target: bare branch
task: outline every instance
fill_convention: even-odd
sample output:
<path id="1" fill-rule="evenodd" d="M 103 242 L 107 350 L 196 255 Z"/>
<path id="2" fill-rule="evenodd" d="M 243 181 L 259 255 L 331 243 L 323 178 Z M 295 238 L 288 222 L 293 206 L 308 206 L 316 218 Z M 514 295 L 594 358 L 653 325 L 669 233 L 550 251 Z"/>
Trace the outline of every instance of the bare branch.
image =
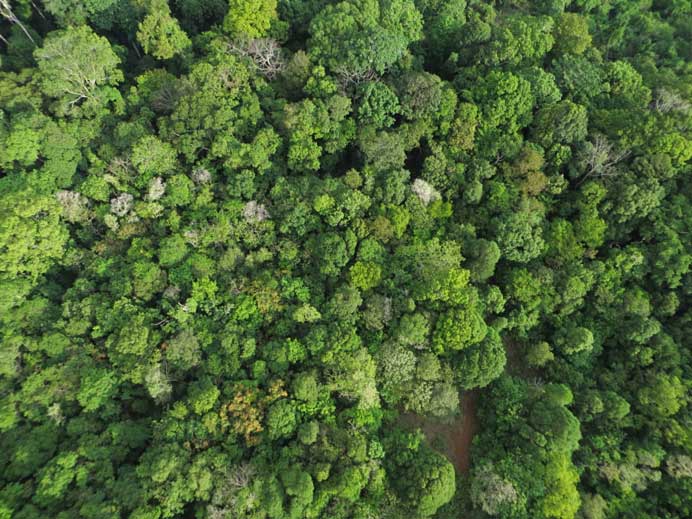
<path id="1" fill-rule="evenodd" d="M 36 42 L 22 23 L 14 13 L 9 3 L 9 0 L 0 0 L 0 15 L 11 23 L 17 24 L 33 44 L 36 45 Z"/>
<path id="2" fill-rule="evenodd" d="M 603 135 L 597 135 L 592 142 L 587 143 L 587 147 L 584 153 L 584 157 L 586 164 L 586 171 L 577 185 L 580 185 L 592 176 L 601 177 L 609 177 L 616 176 L 615 166 L 630 155 L 630 150 L 617 150 L 613 146 Z"/>
<path id="3" fill-rule="evenodd" d="M 285 67 L 285 62 L 281 48 L 277 42 L 271 38 L 259 38 L 255 39 L 230 42 L 228 46 L 230 52 L 237 55 L 250 58 L 260 73 L 269 79 L 274 79 Z"/>
<path id="4" fill-rule="evenodd" d="M 378 80 L 378 76 L 374 69 L 358 70 L 349 69 L 343 65 L 335 70 L 338 80 L 343 91 L 351 87 L 356 87 L 365 82 Z"/>
<path id="5" fill-rule="evenodd" d="M 652 104 L 654 109 L 662 113 L 678 112 L 687 113 L 692 106 L 689 102 L 677 93 L 666 89 L 660 89 L 656 92 L 656 96 Z"/>
<path id="6" fill-rule="evenodd" d="M 242 489 L 247 487 L 250 483 L 256 472 L 253 466 L 248 463 L 243 463 L 233 467 L 230 471 L 227 480 L 229 486 L 235 489 Z"/>

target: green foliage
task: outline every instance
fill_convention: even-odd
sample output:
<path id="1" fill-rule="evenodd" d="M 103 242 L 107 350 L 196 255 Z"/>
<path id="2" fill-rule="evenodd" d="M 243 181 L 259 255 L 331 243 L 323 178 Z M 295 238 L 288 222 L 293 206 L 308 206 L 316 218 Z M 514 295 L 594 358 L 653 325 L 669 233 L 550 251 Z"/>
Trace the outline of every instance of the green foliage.
<path id="1" fill-rule="evenodd" d="M 87 25 L 51 33 L 44 41 L 42 47 L 36 50 L 34 54 L 40 73 L 42 89 L 47 96 L 58 99 L 62 104 L 61 110 L 67 110 L 74 105 L 82 103 L 98 106 L 114 96 L 112 87 L 123 81 L 123 74 L 118 68 L 120 61 L 106 38 L 97 35 Z"/>
<path id="2" fill-rule="evenodd" d="M 563 13 L 558 19 L 554 29 L 555 45 L 554 50 L 559 53 L 569 53 L 578 55 L 583 53 L 591 45 L 591 38 L 588 27 L 588 20 L 584 17 L 576 13 Z"/>
<path id="3" fill-rule="evenodd" d="M 543 252 L 545 244 L 542 236 L 541 219 L 539 212 L 527 210 L 522 210 L 513 213 L 505 218 L 497 220 L 497 242 L 504 257 L 509 260 L 521 263 L 525 263 L 537 257 Z"/>
<path id="4" fill-rule="evenodd" d="M 229 0 L 228 11 L 223 22 L 223 27 L 225 31 L 235 38 L 258 38 L 266 35 L 273 21 L 276 17 L 276 8 L 277 4 L 276 0 Z"/>
<path id="5" fill-rule="evenodd" d="M 310 25 L 310 52 L 312 56 L 335 72 L 358 75 L 373 71 L 381 73 L 403 56 L 409 44 L 420 39 L 422 24 L 421 16 L 411 0 L 349 0 L 332 5 L 328 5 L 313 18 Z"/>
<path id="6" fill-rule="evenodd" d="M 492 71 L 473 84 L 469 92 L 471 98 L 476 105 L 480 107 L 481 115 L 476 139 L 481 157 L 493 157 L 505 147 L 504 154 L 516 147 L 518 139 L 517 131 L 526 126 L 530 122 L 533 99 L 529 82 L 509 72 Z"/>
<path id="7" fill-rule="evenodd" d="M 381 267 L 375 263 L 369 262 L 362 262 L 358 261 L 350 268 L 350 276 L 351 282 L 357 289 L 366 290 L 373 288 L 378 285 L 381 277 Z"/>
<path id="8" fill-rule="evenodd" d="M 527 350 L 526 359 L 529 364 L 533 366 L 542 366 L 555 358 L 550 346 L 547 342 L 544 341 L 531 344 Z"/>
<path id="9" fill-rule="evenodd" d="M 483 340 L 487 332 L 487 327 L 481 316 L 474 309 L 462 309 L 464 308 L 447 311 L 438 318 L 432 340 L 434 348 L 440 353 L 464 349 Z"/>
<path id="10" fill-rule="evenodd" d="M 169 59 L 185 50 L 191 43 L 187 35 L 180 27 L 177 20 L 171 15 L 167 0 L 151 0 L 148 6 L 149 12 L 138 26 L 137 38 L 146 53 L 151 55 L 158 59 Z"/>
<path id="11" fill-rule="evenodd" d="M 506 519 L 649 518 L 686 519 L 691 516 L 690 368 L 692 233 L 689 175 L 692 150 L 689 1 L 645 2 L 574 0 L 86 0 L 0 1 L 0 206 L 0 516 L 22 519 L 236 517 L 251 519 L 500 517 Z"/>
<path id="12" fill-rule="evenodd" d="M 406 438 L 397 438 L 398 442 L 391 446 L 397 447 L 401 450 L 393 454 L 393 463 L 400 474 L 395 483 L 395 488 L 409 508 L 418 517 L 431 517 L 443 505 L 451 499 L 455 491 L 455 475 L 453 466 L 443 456 L 424 445 L 418 444 L 401 445 L 401 440 Z"/>
<path id="13" fill-rule="evenodd" d="M 366 82 L 360 89 L 360 101 L 357 112 L 360 124 L 365 125 L 372 125 L 377 128 L 390 127 L 395 121 L 394 116 L 399 113 L 400 108 L 399 101 L 396 95 L 386 84 L 379 82 Z"/>
<path id="14" fill-rule="evenodd" d="M 483 341 L 460 352 L 456 367 L 457 377 L 462 388 L 467 389 L 486 386 L 500 375 L 504 370 L 506 361 L 505 348 L 497 332 L 490 328 L 486 337 Z"/>
<path id="15" fill-rule="evenodd" d="M 493 37 L 488 46 L 484 47 L 482 54 L 482 60 L 489 65 L 499 65 L 503 64 L 514 65 L 527 62 L 534 62 L 541 58 L 553 47 L 554 39 L 552 35 L 553 19 L 545 16 L 538 17 L 519 15 L 509 15 L 494 26 Z"/>
<path id="16" fill-rule="evenodd" d="M 84 23 L 87 18 L 97 19 L 98 15 L 108 10 L 118 1 L 116 0 L 44 0 L 43 3 L 47 12 L 54 16 L 61 26 L 74 25 L 79 25 Z"/>
<path id="17" fill-rule="evenodd" d="M 210 379 L 204 379 L 191 384 L 188 392 L 190 405 L 192 409 L 196 414 L 200 415 L 212 409 L 216 403 L 220 395 L 220 391 L 219 390 Z"/>
<path id="18" fill-rule="evenodd" d="M 3 288 L 3 295 L 0 301 L 0 307 L 4 311 L 13 306 L 20 304 L 39 277 L 46 273 L 53 264 L 62 257 L 68 237 L 67 231 L 60 222 L 60 208 L 57 201 L 47 194 L 43 194 L 28 183 L 26 179 L 19 175 L 12 175 L 0 179 L 0 211 L 4 216 L 0 225 L 0 254 L 2 258 L 0 265 L 0 282 Z"/>
<path id="19" fill-rule="evenodd" d="M 268 434 L 271 439 L 275 439 L 288 436 L 292 434 L 296 427 L 296 415 L 292 404 L 287 400 L 280 400 L 270 407 L 267 414 L 267 428 Z"/>
<path id="20" fill-rule="evenodd" d="M 82 380 L 80 385 L 80 389 L 76 396 L 77 400 L 85 411 L 94 411 L 101 407 L 113 398 L 113 394 L 117 386 L 117 381 L 112 372 L 104 369 L 91 369 Z"/>

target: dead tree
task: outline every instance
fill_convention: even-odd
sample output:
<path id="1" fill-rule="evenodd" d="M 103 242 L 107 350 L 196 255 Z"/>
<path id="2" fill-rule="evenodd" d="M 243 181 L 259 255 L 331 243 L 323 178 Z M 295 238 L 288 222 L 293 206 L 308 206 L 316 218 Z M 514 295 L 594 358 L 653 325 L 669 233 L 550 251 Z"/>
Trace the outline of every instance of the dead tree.
<path id="1" fill-rule="evenodd" d="M 653 102 L 653 108 L 661 113 L 678 112 L 687 113 L 692 105 L 685 99 L 677 93 L 666 89 L 659 89 Z"/>
<path id="2" fill-rule="evenodd" d="M 230 52 L 237 55 L 250 58 L 260 73 L 269 79 L 273 79 L 284 70 L 286 63 L 280 46 L 273 38 L 258 38 L 257 39 L 245 40 L 231 42 L 229 45 Z"/>
<path id="3" fill-rule="evenodd" d="M 587 143 L 587 147 L 583 153 L 583 159 L 585 163 L 586 170 L 579 183 L 580 185 L 592 176 L 601 177 L 607 177 L 616 175 L 615 166 L 630 155 L 630 150 L 617 150 L 603 135 L 597 135 L 592 142 Z"/>
<path id="4" fill-rule="evenodd" d="M 346 91 L 352 87 L 356 87 L 363 83 L 377 80 L 378 76 L 375 70 L 369 68 L 364 70 L 356 70 L 344 66 L 340 66 L 335 71 L 336 76 L 342 91 Z"/>

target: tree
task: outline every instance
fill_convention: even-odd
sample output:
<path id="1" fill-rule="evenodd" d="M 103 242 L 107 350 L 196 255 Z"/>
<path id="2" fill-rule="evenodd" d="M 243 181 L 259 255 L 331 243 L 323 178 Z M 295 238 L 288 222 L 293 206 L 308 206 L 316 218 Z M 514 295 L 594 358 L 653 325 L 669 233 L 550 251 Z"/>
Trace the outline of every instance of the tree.
<path id="1" fill-rule="evenodd" d="M 451 304 L 458 305 L 469 303 L 474 292 L 468 285 L 470 277 L 470 271 L 459 267 L 462 260 L 459 244 L 452 240 L 444 241 L 435 238 L 428 241 L 399 247 L 395 254 L 396 268 L 394 274 L 400 283 L 411 286 L 412 296 L 416 299 L 423 301 L 444 301 Z"/>
<path id="2" fill-rule="evenodd" d="M 580 519 L 605 519 L 607 507 L 607 503 L 603 497 L 597 494 L 581 494 L 581 505 L 577 517 Z"/>
<path id="3" fill-rule="evenodd" d="M 225 53 L 213 56 L 207 61 L 199 61 L 193 65 L 186 79 L 183 94 L 172 107 L 170 116 L 162 121 L 160 136 L 174 146 L 177 152 L 193 163 L 199 156 L 200 152 L 207 156 L 228 161 L 229 166 L 240 170 L 247 168 L 264 172 L 266 158 L 272 155 L 278 146 L 278 137 L 271 131 L 255 132 L 261 113 L 258 100 L 249 83 L 250 72 L 235 56 Z"/>
<path id="4" fill-rule="evenodd" d="M 641 388 L 638 392 L 637 396 L 640 403 L 652 416 L 661 418 L 671 416 L 677 413 L 681 406 L 685 390 L 679 378 L 661 373 L 653 376 L 649 386 Z"/>
<path id="5" fill-rule="evenodd" d="M 102 16 L 114 7 L 116 0 L 91 0 L 84 2 L 77 0 L 44 0 L 43 3 L 45 10 L 57 19 L 59 26 L 63 27 L 83 25 L 88 18 L 95 22 Z"/>
<path id="6" fill-rule="evenodd" d="M 443 99 L 443 94 L 442 83 L 439 77 L 432 74 L 421 72 L 409 72 L 400 78 L 398 84 L 398 95 L 401 105 L 401 113 L 409 119 L 414 120 L 432 117 L 440 115 L 440 110 Z"/>
<path id="7" fill-rule="evenodd" d="M 568 457 L 558 454 L 550 457 L 548 462 L 546 484 L 547 482 L 547 491 L 542 504 L 542 512 L 548 517 L 554 517 L 560 519 L 566 519 L 573 518 L 579 508 L 580 504 L 579 494 L 576 485 L 578 478 L 578 474 L 570 462 Z"/>
<path id="8" fill-rule="evenodd" d="M 445 312 L 439 316 L 434 330 L 432 342 L 436 351 L 440 353 L 464 349 L 483 340 L 487 333 L 488 329 L 482 317 L 475 309 L 460 308 Z"/>
<path id="9" fill-rule="evenodd" d="M 400 105 L 398 97 L 385 83 L 373 81 L 369 81 L 359 86 L 358 90 L 360 99 L 357 111 L 357 114 L 361 125 L 371 125 L 379 129 L 391 126 L 395 121 L 394 116 L 400 112 Z"/>
<path id="10" fill-rule="evenodd" d="M 325 101 L 319 100 L 313 101 L 309 99 L 296 104 L 286 105 L 283 123 L 290 140 L 288 155 L 288 167 L 297 171 L 313 171 L 320 168 L 320 159 L 325 152 L 332 153 L 339 151 L 345 147 L 354 135 L 353 121 L 347 117 L 351 109 L 350 100 L 344 96 L 334 95 Z"/>
<path id="11" fill-rule="evenodd" d="M 461 387 L 465 389 L 472 389 L 478 387 L 484 387 L 497 378 L 503 371 L 506 363 L 505 348 L 497 332 L 490 327 L 487 335 L 483 341 L 464 350 L 459 353 L 455 371 Z"/>
<path id="12" fill-rule="evenodd" d="M 367 290 L 376 287 L 379 283 L 381 276 L 381 268 L 378 264 L 370 262 L 364 262 L 358 261 L 350 269 L 350 275 L 351 283 L 357 288 L 361 290 Z"/>
<path id="13" fill-rule="evenodd" d="M 289 436 L 294 432 L 297 426 L 297 420 L 295 411 L 293 405 L 289 400 L 281 399 L 270 406 L 267 413 L 267 431 L 270 439 L 276 439 Z"/>
<path id="14" fill-rule="evenodd" d="M 59 99 L 67 108 L 84 102 L 98 105 L 112 96 L 115 91 L 113 87 L 122 81 L 123 76 L 118 67 L 120 60 L 113 51 L 107 39 L 96 34 L 87 26 L 81 26 L 51 33 L 43 42 L 43 46 L 35 51 L 34 55 L 41 73 L 42 88 L 46 95 Z"/>
<path id="15" fill-rule="evenodd" d="M 466 0 L 446 0 L 438 7 L 439 11 L 430 17 L 426 11 L 426 35 L 430 41 L 430 53 L 436 57 L 438 62 L 442 62 L 448 57 L 449 53 L 457 50 L 459 42 L 462 41 L 466 27 L 466 14 L 467 4 Z"/>
<path id="16" fill-rule="evenodd" d="M 160 365 L 155 365 L 150 368 L 145 375 L 144 380 L 144 384 L 150 396 L 157 402 L 165 402 L 170 398 L 172 391 L 172 386 L 166 374 Z"/>
<path id="17" fill-rule="evenodd" d="M 77 400 L 87 412 L 96 410 L 112 399 L 117 386 L 117 381 L 113 373 L 105 369 L 91 369 L 85 373 L 82 379 L 79 392 L 77 394 Z"/>
<path id="18" fill-rule="evenodd" d="M 4 214 L 0 222 L 0 279 L 3 295 L 0 299 L 0 308 L 8 309 L 20 303 L 38 280 L 57 261 L 63 256 L 68 238 L 67 231 L 60 222 L 61 207 L 55 199 L 32 186 L 26 175 L 10 175 L 0 179 L 0 213 Z"/>
<path id="19" fill-rule="evenodd" d="M 474 475 L 471 486 L 471 498 L 475 506 L 479 507 L 486 513 L 492 516 L 498 515 L 504 511 L 511 510 L 512 505 L 518 501 L 519 496 L 513 484 L 509 481 L 503 478 L 495 472 L 492 464 L 487 464 L 474 471 Z"/>
<path id="20" fill-rule="evenodd" d="M 535 129 L 534 134 L 536 141 L 546 148 L 556 143 L 572 144 L 583 140 L 587 134 L 587 112 L 585 107 L 567 100 L 542 107 L 537 114 L 533 123 Z"/>
<path id="21" fill-rule="evenodd" d="M 553 360 L 554 360 L 554 355 L 548 342 L 542 341 L 543 342 L 533 343 L 528 347 L 526 357 L 527 362 L 532 366 L 540 367 Z"/>
<path id="22" fill-rule="evenodd" d="M 471 280 L 477 282 L 485 281 L 493 275 L 497 263 L 502 255 L 496 242 L 483 239 L 474 240 L 468 252 L 468 267 L 471 273 Z"/>
<path id="23" fill-rule="evenodd" d="M 282 50 L 279 44 L 275 39 L 269 38 L 256 38 L 249 40 L 241 40 L 230 44 L 229 49 L 236 54 L 250 58 L 259 72 L 271 80 L 284 71 L 286 65 Z"/>
<path id="24" fill-rule="evenodd" d="M 229 0 L 229 8 L 223 23 L 224 30 L 229 33 L 232 37 L 239 39 L 247 38 L 248 39 L 265 37 L 272 23 L 277 18 L 276 9 L 277 4 L 276 0 Z"/>
<path id="25" fill-rule="evenodd" d="M 379 403 L 379 395 L 377 391 L 375 382 L 376 364 L 365 348 L 360 348 L 352 352 L 344 352 L 335 356 L 329 365 L 330 375 L 330 388 L 337 391 L 344 397 L 357 402 L 358 408 L 365 409 L 376 407 Z"/>
<path id="26" fill-rule="evenodd" d="M 442 455 L 422 444 L 417 446 L 413 447 L 410 452 L 403 452 L 400 456 L 402 460 L 397 464 L 395 488 L 401 497 L 411 510 L 420 517 L 431 517 L 443 505 L 451 499 L 455 490 L 455 476 L 454 469 L 450 462 Z M 406 449 L 402 446 L 402 451 Z"/>
<path id="27" fill-rule="evenodd" d="M 177 19 L 172 16 L 167 0 L 149 0 L 147 8 L 148 12 L 143 21 L 138 24 L 137 38 L 146 53 L 151 55 L 158 59 L 169 59 L 182 52 L 192 44 L 186 33 L 180 27 Z"/>
<path id="28" fill-rule="evenodd" d="M 387 397 L 393 401 L 399 400 L 404 392 L 407 386 L 412 380 L 414 376 L 416 363 L 416 357 L 414 353 L 408 349 L 398 344 L 386 344 L 378 353 L 377 359 L 378 369 L 381 374 L 383 392 Z"/>
<path id="29" fill-rule="evenodd" d="M 309 373 L 299 373 L 293 381 L 293 390 L 295 398 L 309 403 L 313 403 L 317 401 L 318 397 L 318 391 L 319 389 L 317 381 L 314 375 Z"/>
<path id="30" fill-rule="evenodd" d="M 589 34 L 588 23 L 586 18 L 576 13 L 563 13 L 559 17 L 554 29 L 555 45 L 554 50 L 558 53 L 582 54 L 591 44 L 591 35 Z"/>
<path id="31" fill-rule="evenodd" d="M 205 378 L 189 385 L 188 396 L 191 408 L 196 414 L 200 415 L 209 411 L 214 407 L 220 395 L 220 391 L 213 382 L 209 378 Z"/>
<path id="32" fill-rule="evenodd" d="M 479 124 L 476 134 L 476 141 L 482 157 L 495 159 L 500 152 L 504 155 L 509 154 L 518 147 L 519 139 L 517 134 L 518 130 L 528 125 L 531 119 L 531 112 L 534 101 L 529 82 L 513 73 L 494 70 L 478 80 L 474 82 L 468 92 L 472 101 L 480 108 Z"/>
<path id="33" fill-rule="evenodd" d="M 182 370 L 188 370 L 198 365 L 201 360 L 201 353 L 199 343 L 192 330 L 188 329 L 184 329 L 168 342 L 166 348 L 166 359 L 170 361 L 171 365 Z"/>
<path id="34" fill-rule="evenodd" d="M 555 336 L 554 343 L 559 350 L 567 355 L 572 354 L 591 351 L 594 341 L 593 333 L 588 328 L 568 324 L 559 330 Z"/>
<path id="35" fill-rule="evenodd" d="M 531 90 L 537 105 L 541 105 L 545 104 L 554 103 L 560 100 L 563 96 L 561 90 L 557 85 L 555 76 L 551 73 L 537 66 L 533 66 L 525 70 L 520 73 L 521 77 L 529 82 L 531 86 Z"/>
<path id="36" fill-rule="evenodd" d="M 525 263 L 537 257 L 542 253 L 545 246 L 540 225 L 541 219 L 540 214 L 527 210 L 519 210 L 503 218 L 499 218 L 495 221 L 497 232 L 497 242 L 503 255 L 506 259 L 520 263 Z"/>
<path id="37" fill-rule="evenodd" d="M 503 18 L 501 22 L 495 24 L 493 38 L 489 45 L 483 47 L 480 54 L 484 63 L 492 66 L 501 64 L 516 65 L 523 62 L 535 62 L 544 56 L 552 48 L 554 41 L 552 34 L 553 24 L 552 18 L 545 16 L 510 15 Z"/>
<path id="38" fill-rule="evenodd" d="M 333 71 L 340 71 L 362 73 L 371 70 L 381 74 L 402 56 L 410 43 L 420 39 L 422 24 L 421 15 L 410 0 L 397 0 L 385 2 L 380 0 L 347 0 L 334 5 L 328 5 L 313 18 L 310 25 L 311 38 L 309 44 L 310 54 Z"/>
<path id="39" fill-rule="evenodd" d="M 425 315 L 420 313 L 406 314 L 401 317 L 397 330 L 397 338 L 401 343 L 418 348 L 424 348 L 427 346 L 430 329 L 429 321 Z"/>

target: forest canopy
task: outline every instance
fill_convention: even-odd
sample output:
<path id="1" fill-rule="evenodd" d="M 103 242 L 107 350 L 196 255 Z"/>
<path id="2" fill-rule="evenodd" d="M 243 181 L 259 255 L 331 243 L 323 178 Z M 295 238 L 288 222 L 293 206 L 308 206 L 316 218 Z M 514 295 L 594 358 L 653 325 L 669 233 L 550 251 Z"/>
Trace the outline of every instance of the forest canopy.
<path id="1" fill-rule="evenodd" d="M 690 413 L 692 309 L 692 0 L 0 0 L 0 519 L 235 519 L 483 519 L 686 519 L 692 517 L 692 417 Z"/>

